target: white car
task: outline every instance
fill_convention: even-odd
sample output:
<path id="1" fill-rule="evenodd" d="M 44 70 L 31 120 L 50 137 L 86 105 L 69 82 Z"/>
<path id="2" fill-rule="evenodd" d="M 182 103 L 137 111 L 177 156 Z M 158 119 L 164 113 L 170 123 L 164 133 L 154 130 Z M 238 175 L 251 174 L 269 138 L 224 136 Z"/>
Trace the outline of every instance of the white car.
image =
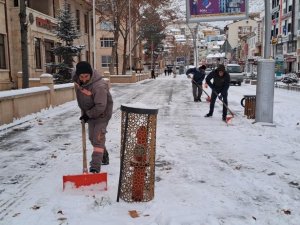
<path id="1" fill-rule="evenodd" d="M 227 64 L 226 69 L 226 70 L 230 75 L 230 83 L 233 84 L 238 84 L 240 86 L 243 81 L 245 77 L 245 75 L 242 71 L 241 66 L 238 64 Z"/>

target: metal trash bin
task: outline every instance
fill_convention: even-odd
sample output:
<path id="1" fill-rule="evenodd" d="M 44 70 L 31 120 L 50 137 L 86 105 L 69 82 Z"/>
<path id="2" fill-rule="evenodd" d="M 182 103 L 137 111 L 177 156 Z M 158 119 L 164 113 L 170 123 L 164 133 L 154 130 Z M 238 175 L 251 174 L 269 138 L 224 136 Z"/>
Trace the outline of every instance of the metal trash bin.
<path id="1" fill-rule="evenodd" d="M 146 202 L 152 200 L 154 197 L 155 169 L 156 134 L 156 129 L 158 109 L 140 108 L 136 108 L 135 106 L 121 105 L 122 116 L 121 121 L 121 135 L 120 170 L 118 191 L 117 202 L 120 198 L 127 202 Z"/>
<path id="2" fill-rule="evenodd" d="M 244 95 L 244 98 L 241 99 L 241 104 L 244 108 L 244 115 L 247 116 L 248 119 L 255 119 L 256 102 L 256 95 Z"/>

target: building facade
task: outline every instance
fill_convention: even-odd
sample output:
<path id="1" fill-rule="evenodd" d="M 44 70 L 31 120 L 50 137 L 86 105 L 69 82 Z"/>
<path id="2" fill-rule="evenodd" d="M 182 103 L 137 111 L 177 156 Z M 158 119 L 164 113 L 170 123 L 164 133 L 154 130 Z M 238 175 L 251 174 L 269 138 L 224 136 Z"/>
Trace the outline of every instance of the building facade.
<path id="1" fill-rule="evenodd" d="M 299 14 L 300 10 L 299 1 L 293 0 L 272 0 L 272 33 L 271 31 L 272 39 L 272 46 L 273 44 L 272 52 L 273 58 L 277 61 L 283 62 L 284 68 L 284 73 L 296 72 L 300 70 L 299 61 L 300 51 L 297 50 L 300 48 L 299 36 L 300 36 L 299 29 L 300 31 L 299 22 Z"/>
<path id="2" fill-rule="evenodd" d="M 53 32 L 57 23 L 57 17 L 59 10 L 63 8 L 65 0 L 27 0 L 26 14 L 27 16 L 28 40 L 27 44 L 28 50 L 29 78 L 32 79 L 38 78 L 42 73 L 53 73 L 50 67 L 46 67 L 46 64 L 52 62 L 59 62 L 61 59 L 53 54 L 52 48 L 62 44 L 57 38 L 54 32 Z M 110 59 L 112 52 L 112 47 L 114 44 L 113 37 L 113 33 L 108 30 L 109 24 L 99 20 L 96 12 L 96 33 L 93 29 L 93 13 L 91 1 L 87 0 L 67 0 L 66 2 L 69 9 L 77 23 L 77 27 L 81 35 L 79 39 L 74 40 L 74 45 L 84 45 L 85 47 L 78 56 L 74 58 L 75 63 L 81 60 L 89 61 L 101 74 L 109 70 Z M 14 88 L 19 88 L 17 80 L 22 70 L 21 37 L 19 16 L 20 8 L 19 0 L 0 0 L 0 90 L 6 90 Z M 119 41 L 116 55 L 122 56 L 124 45 L 122 41 Z M 118 66 L 120 70 L 123 63 L 123 58 L 118 56 Z M 96 36 L 96 47 L 93 46 L 94 32 Z M 96 62 L 93 61 L 94 48 L 96 51 Z"/>

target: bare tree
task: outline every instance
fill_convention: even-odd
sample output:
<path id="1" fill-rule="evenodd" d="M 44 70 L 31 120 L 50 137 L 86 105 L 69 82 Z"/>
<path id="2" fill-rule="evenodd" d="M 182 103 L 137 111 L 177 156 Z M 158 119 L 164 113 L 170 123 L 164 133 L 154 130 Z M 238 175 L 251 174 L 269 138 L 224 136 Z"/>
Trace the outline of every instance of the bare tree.
<path id="1" fill-rule="evenodd" d="M 127 52 L 132 52 L 141 41 L 141 36 L 139 35 L 140 23 L 145 9 L 150 6 L 156 9 L 160 14 L 165 15 L 165 20 L 171 20 L 177 17 L 174 9 L 167 9 L 173 0 L 130 0 L 132 1 L 124 0 L 100 0 L 97 4 L 98 9 L 98 13 L 100 22 L 105 21 L 109 21 L 113 25 L 110 31 L 113 33 L 114 39 L 114 45 L 112 46 L 111 59 L 111 63 L 109 68 L 110 74 L 114 73 L 114 68 L 118 59 L 116 53 L 118 49 L 120 35 L 123 39 L 124 45 L 122 56 L 123 57 L 122 74 L 126 73 L 127 66 L 128 56 Z M 130 29 L 132 33 L 133 44 L 130 49 L 127 49 L 129 38 Z M 130 8 L 130 19 L 129 16 L 129 6 Z M 131 2 L 131 5 L 128 3 Z"/>

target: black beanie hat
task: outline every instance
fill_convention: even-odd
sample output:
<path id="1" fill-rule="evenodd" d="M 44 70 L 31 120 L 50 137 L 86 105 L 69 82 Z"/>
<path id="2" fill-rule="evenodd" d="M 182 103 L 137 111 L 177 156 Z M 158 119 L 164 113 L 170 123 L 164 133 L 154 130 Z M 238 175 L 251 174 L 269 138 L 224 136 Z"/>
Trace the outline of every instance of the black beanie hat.
<path id="1" fill-rule="evenodd" d="M 77 63 L 76 68 L 76 75 L 80 76 L 78 75 L 86 73 L 93 75 L 93 70 L 91 66 L 88 62 L 84 61 L 80 61 L 82 62 Z"/>

